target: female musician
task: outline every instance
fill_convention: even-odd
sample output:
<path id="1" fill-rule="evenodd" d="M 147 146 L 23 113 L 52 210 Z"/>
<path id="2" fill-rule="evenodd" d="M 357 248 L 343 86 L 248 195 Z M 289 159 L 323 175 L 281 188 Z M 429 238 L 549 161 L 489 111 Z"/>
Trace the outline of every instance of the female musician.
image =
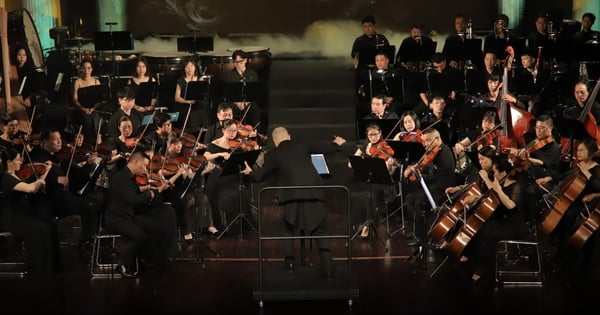
<path id="1" fill-rule="evenodd" d="M 160 112 L 155 112 L 153 118 L 153 124 L 156 129 L 152 132 L 148 133 L 144 137 L 146 141 L 154 144 L 154 150 L 157 154 L 164 155 L 167 148 L 167 144 L 169 136 L 172 131 L 172 124 L 170 115 L 166 113 Z"/>
<path id="2" fill-rule="evenodd" d="M 491 216 L 479 230 L 476 236 L 470 244 L 472 250 L 470 252 L 469 257 L 473 265 L 473 269 L 472 280 L 477 282 L 480 278 L 493 276 L 495 267 L 496 245 L 499 241 L 515 239 L 522 240 L 533 240 L 533 236 L 529 231 L 523 215 L 521 211 L 522 207 L 522 192 L 519 182 L 512 176 L 511 172 L 513 168 L 506 155 L 499 155 L 494 160 L 492 168 L 493 174 L 493 180 L 489 176 L 489 171 L 484 170 L 480 170 L 480 175 L 487 189 L 491 189 L 494 194 L 498 197 L 499 204 Z"/>
<path id="3" fill-rule="evenodd" d="M 445 197 L 444 191 L 446 187 L 453 186 L 455 182 L 454 165 L 454 157 L 451 149 L 443 142 L 437 129 L 433 128 L 429 128 L 423 132 L 424 147 L 426 148 L 425 154 L 417 163 L 407 166 L 403 174 L 404 178 L 410 179 L 414 176 L 422 178 L 437 206 Z M 433 205 L 429 205 L 427 196 L 424 189 L 418 189 L 405 195 L 406 208 L 406 213 L 410 215 L 415 221 L 413 234 L 420 233 L 409 241 L 409 245 L 417 245 L 426 233 L 425 227 L 429 225 L 425 222 L 428 218 L 427 214 Z"/>
<path id="4" fill-rule="evenodd" d="M 188 85 L 189 82 L 201 80 L 199 68 L 197 64 L 193 59 L 189 59 L 185 63 L 182 77 L 177 80 L 174 98 L 173 110 L 179 112 L 179 118 L 176 127 L 183 130 L 189 111 L 189 126 L 190 130 L 197 131 L 204 126 L 204 128 L 208 127 L 208 117 L 206 111 L 206 104 L 204 104 L 199 100 L 190 100 L 185 98 Z"/>
<path id="5" fill-rule="evenodd" d="M 472 155 L 465 152 L 466 148 L 469 148 L 469 152 L 479 151 L 484 146 L 491 146 L 495 151 L 498 147 L 497 129 L 497 113 L 494 111 L 489 111 L 484 113 L 480 126 L 482 128 L 471 130 L 467 136 L 455 144 L 454 149 L 457 165 L 456 171 L 466 176 L 470 175 L 474 172 L 477 172 L 478 168 L 471 163 L 474 159 Z"/>
<path id="6" fill-rule="evenodd" d="M 567 248 L 565 241 L 575 233 L 582 224 L 600 204 L 600 166 L 594 159 L 595 154 L 599 151 L 594 139 L 585 139 L 577 146 L 577 159 L 579 162 L 576 167 L 578 167 L 587 180 L 585 187 L 577 199 L 565 213 L 563 218 L 557 227 L 557 233 L 562 247 L 557 255 L 557 259 L 564 264 L 564 270 L 577 280 L 582 280 L 586 281 L 591 278 L 595 281 L 600 281 L 600 234 L 596 231 L 586 240 L 582 248 L 577 253 L 573 253 L 570 248 Z"/>
<path id="7" fill-rule="evenodd" d="M 400 127 L 400 131 L 394 136 L 393 140 L 397 140 L 409 142 L 416 142 L 423 143 L 422 134 L 420 128 L 420 121 L 415 111 L 405 111 L 400 118 L 402 122 Z"/>
<path id="8" fill-rule="evenodd" d="M 379 158 L 384 160 L 388 171 L 391 175 L 396 169 L 396 163 L 393 149 L 383 140 L 380 127 L 376 124 L 371 124 L 366 127 L 366 133 L 368 140 L 368 142 L 363 152 L 359 147 L 354 154 L 356 156 L 361 156 L 371 158 Z M 368 205 L 369 198 L 367 198 L 367 203 L 364 207 L 366 213 L 366 209 L 373 209 L 382 207 L 386 204 L 385 200 L 388 200 L 393 194 L 393 186 L 378 184 L 370 184 L 367 190 L 376 195 L 370 199 L 373 204 Z M 366 238 L 368 235 L 368 225 L 362 225 L 361 237 Z M 352 165 L 348 161 L 348 167 L 352 169 Z"/>
<path id="9" fill-rule="evenodd" d="M 253 226 L 257 227 L 256 222 L 250 210 L 248 194 L 247 190 L 240 190 L 240 175 L 236 174 L 221 176 L 222 167 L 230 157 L 234 149 L 229 144 L 236 139 L 238 131 L 238 126 L 236 120 L 225 120 L 222 127 L 223 135 L 209 143 L 205 152 L 204 156 L 209 163 L 203 173 L 209 173 L 206 182 L 205 191 L 212 209 L 212 214 L 214 225 L 217 230 L 223 230 L 223 225 L 224 221 L 220 211 L 225 211 L 227 220 L 233 218 L 239 213 L 240 199 L 241 197 L 242 211 L 246 211 L 246 218 L 249 219 Z"/>
<path id="10" fill-rule="evenodd" d="M 133 128 L 131 119 L 127 116 L 122 116 L 119 121 L 118 125 L 119 135 L 117 138 L 112 138 L 107 141 L 107 148 L 111 152 L 108 164 L 110 165 L 114 164 L 111 171 L 116 171 L 123 168 L 127 163 L 126 159 L 130 156 L 134 147 L 139 144 L 131 137 Z"/>
<path id="11" fill-rule="evenodd" d="M 157 82 L 151 75 L 149 71 L 147 59 L 141 56 L 137 60 L 136 65 L 135 72 L 131 79 L 126 84 L 133 86 L 137 94 L 141 83 L 150 82 Z M 134 109 L 140 112 L 149 112 L 153 111 L 157 103 L 156 88 L 153 91 L 151 100 L 149 104 L 138 105 L 137 102 L 134 106 Z"/>
<path id="12" fill-rule="evenodd" d="M 526 105 L 510 93 L 503 93 L 503 87 L 502 76 L 496 73 L 491 73 L 487 78 L 487 92 L 480 96 L 475 100 L 475 107 L 494 107 L 499 110 L 503 101 L 513 104 L 522 109 L 526 109 Z"/>
<path id="13" fill-rule="evenodd" d="M 50 163 L 45 164 L 45 169 L 43 173 L 38 175 L 37 180 L 30 183 L 25 182 L 15 174 L 22 168 L 23 160 L 20 154 L 12 148 L 6 148 L 1 154 L 3 168 L 7 171 L 0 176 L 0 189 L 3 193 L 3 202 L 2 221 L 11 233 L 24 241 L 25 259 L 28 273 L 49 272 L 54 271 L 58 247 L 56 222 L 53 217 L 45 216 L 36 211 L 31 203 L 31 196 L 44 188 L 46 176 L 51 167 Z"/>
<path id="14" fill-rule="evenodd" d="M 101 104 L 101 100 L 93 100 L 97 103 L 91 104 L 82 104 L 80 101 L 85 98 L 89 90 L 84 88 L 101 84 L 100 80 L 96 77 L 92 76 L 93 68 L 91 60 L 83 60 L 80 65 L 79 72 L 80 70 L 80 77 L 74 82 L 72 99 L 73 101 L 73 105 L 83 113 L 83 132 L 87 137 L 87 139 L 94 139 L 97 133 L 100 120 L 100 116 L 96 111 Z"/>

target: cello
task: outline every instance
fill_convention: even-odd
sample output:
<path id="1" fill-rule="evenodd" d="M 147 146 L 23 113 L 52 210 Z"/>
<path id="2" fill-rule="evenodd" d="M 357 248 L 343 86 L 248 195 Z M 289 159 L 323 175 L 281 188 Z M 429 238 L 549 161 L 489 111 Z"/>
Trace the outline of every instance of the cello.
<path id="1" fill-rule="evenodd" d="M 590 94 L 577 120 L 579 120 L 584 126 L 586 130 L 591 137 L 596 140 L 596 144 L 600 146 L 600 129 L 595 118 L 591 112 L 592 105 L 594 104 L 596 97 L 600 88 L 600 80 L 598 80 L 593 90 Z"/>
<path id="2" fill-rule="evenodd" d="M 550 208 L 546 211 L 540 224 L 540 232 L 545 236 L 549 235 L 554 230 L 565 213 L 569 208 L 575 199 L 579 196 L 586 186 L 586 179 L 579 167 L 575 166 L 568 174 L 562 182 L 552 190 L 551 195 L 555 200 Z"/>
<path id="3" fill-rule="evenodd" d="M 585 243 L 598 228 L 600 225 L 600 206 L 598 206 L 590 213 L 588 209 L 588 215 L 580 224 L 576 231 L 572 234 L 567 243 L 571 248 L 577 251 L 582 247 Z"/>
<path id="4" fill-rule="evenodd" d="M 504 127 L 500 131 L 498 138 L 500 148 L 511 147 L 522 147 L 525 145 L 523 135 L 528 132 L 532 132 L 535 121 L 535 117 L 527 111 L 516 106 L 502 99 L 501 106 L 498 113 L 501 123 Z M 507 46 L 506 50 L 507 54 L 503 75 L 502 88 L 502 95 L 508 94 L 508 73 L 511 69 L 511 64 L 514 57 L 514 51 L 511 46 Z"/>

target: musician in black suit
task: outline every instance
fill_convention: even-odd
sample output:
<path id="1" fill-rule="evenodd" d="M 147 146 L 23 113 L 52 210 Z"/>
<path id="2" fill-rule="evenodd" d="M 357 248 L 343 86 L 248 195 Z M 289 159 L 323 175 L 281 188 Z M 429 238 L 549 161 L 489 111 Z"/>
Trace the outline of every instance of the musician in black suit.
<path id="1" fill-rule="evenodd" d="M 272 133 L 275 149 L 266 154 L 263 166 L 253 171 L 247 164 L 243 173 L 250 176 L 251 180 L 258 182 L 265 180 L 272 175 L 276 175 L 275 186 L 295 186 L 300 185 L 315 186 L 322 185 L 322 180 L 311 162 L 311 153 L 324 153 L 333 152 L 336 148 L 344 143 L 345 139 L 337 137 L 327 147 L 313 146 L 292 140 L 290 135 L 285 127 L 276 127 Z M 324 228 L 326 209 L 323 204 L 324 198 L 322 190 L 287 190 L 278 196 L 278 204 L 284 207 L 284 213 L 285 223 L 290 236 L 294 235 L 296 231 L 301 230 L 308 234 L 315 236 L 325 235 Z M 332 272 L 332 258 L 327 239 L 316 239 L 322 263 L 322 271 L 325 276 L 330 276 Z M 284 244 L 286 268 L 293 271 L 294 261 L 294 245 L 293 240 L 286 240 Z"/>
<path id="2" fill-rule="evenodd" d="M 119 265 L 118 270 L 123 276 L 131 278 L 137 276 L 132 268 L 135 264 L 136 257 L 140 256 L 153 258 L 162 267 L 176 252 L 176 216 L 173 208 L 163 203 L 160 193 L 170 186 L 165 182 L 157 188 L 157 192 L 153 191 L 150 185 L 137 185 L 136 177 L 148 172 L 149 157 L 145 153 L 137 151 L 130 156 L 127 166 L 117 172 L 112 176 L 109 190 L 105 220 L 106 230 L 123 235 L 127 240 L 127 245 Z"/>

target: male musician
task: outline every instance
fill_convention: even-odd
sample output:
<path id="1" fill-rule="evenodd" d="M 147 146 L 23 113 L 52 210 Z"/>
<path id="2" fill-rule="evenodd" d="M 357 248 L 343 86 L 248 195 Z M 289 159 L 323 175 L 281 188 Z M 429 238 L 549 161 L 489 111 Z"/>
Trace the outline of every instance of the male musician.
<path id="1" fill-rule="evenodd" d="M 476 95 L 485 94 L 488 90 L 487 83 L 491 75 L 495 75 L 498 77 L 502 77 L 502 71 L 498 64 L 498 60 L 497 56 L 494 52 L 490 51 L 485 51 L 483 59 L 483 63 L 484 67 L 482 69 L 478 69 L 474 71 L 470 71 L 466 73 L 466 84 L 465 91 L 470 95 Z"/>
<path id="2" fill-rule="evenodd" d="M 455 33 L 450 35 L 445 39 L 444 46 L 442 52 L 445 57 L 448 61 L 451 68 L 455 69 L 459 69 L 460 63 L 464 58 L 464 42 L 467 29 L 467 19 L 464 15 L 460 14 L 455 16 L 454 23 Z"/>
<path id="3" fill-rule="evenodd" d="M 432 58 L 433 69 L 425 71 L 422 75 L 421 82 L 419 89 L 419 97 L 423 105 L 426 107 L 430 104 L 432 97 L 438 95 L 444 97 L 448 102 L 450 107 L 453 107 L 459 92 L 463 90 L 463 81 L 461 73 L 448 67 L 445 56 L 440 53 L 435 53 Z M 424 110 L 415 107 L 415 111 L 418 113 Z M 421 107 L 420 105 L 416 107 Z"/>
<path id="4" fill-rule="evenodd" d="M 427 224 L 426 220 L 428 219 L 430 211 L 434 206 L 438 206 L 445 197 L 444 191 L 447 187 L 455 185 L 455 176 L 454 171 L 455 165 L 452 150 L 443 142 L 438 130 L 434 128 L 430 128 L 423 131 L 424 146 L 426 149 L 426 153 L 418 163 L 407 166 L 404 171 L 403 176 L 408 179 L 415 178 L 420 181 L 423 189 L 418 189 L 407 194 L 405 198 L 406 206 L 406 211 L 414 220 L 415 232 L 415 237 L 408 242 L 410 246 L 416 245 L 425 240 Z M 429 203 L 427 194 L 431 195 L 435 205 Z M 429 162 L 426 166 L 422 161 Z"/>
<path id="5" fill-rule="evenodd" d="M 404 104 L 404 86 L 401 80 L 403 80 L 405 75 L 402 71 L 397 68 L 392 68 L 390 64 L 390 59 L 385 51 L 378 51 L 375 56 L 375 68 L 364 69 L 360 74 L 361 87 L 359 89 L 359 94 L 367 90 L 371 96 L 383 93 L 386 97 L 385 102 L 389 104 L 389 109 L 396 112 L 399 115 L 409 109 Z M 361 103 L 360 109 L 364 108 Z M 361 117 L 362 115 L 357 116 Z"/>
<path id="6" fill-rule="evenodd" d="M 128 242 L 117 270 L 125 277 L 132 278 L 136 276 L 134 269 L 136 257 L 152 257 L 160 267 L 165 267 L 168 260 L 176 255 L 176 216 L 172 207 L 164 204 L 157 195 L 169 187 L 166 182 L 159 186 L 156 193 L 150 185 L 140 186 L 136 185 L 135 177 L 148 173 L 149 158 L 144 152 L 133 152 L 128 161 L 127 166 L 117 172 L 112 176 L 109 190 L 105 222 L 106 229 L 124 236 Z"/>
<path id="7" fill-rule="evenodd" d="M 206 133 L 204 137 L 204 144 L 206 145 L 219 137 L 223 136 L 222 129 L 223 127 L 222 122 L 229 119 L 233 119 L 233 106 L 229 103 L 222 103 L 217 106 L 217 114 L 216 112 L 217 120 L 215 123 L 208 127 Z"/>
<path id="8" fill-rule="evenodd" d="M 374 60 L 374 55 L 377 50 L 383 49 L 390 46 L 388 39 L 382 34 L 376 33 L 376 22 L 374 16 L 365 16 L 361 22 L 363 34 L 355 39 L 352 46 L 351 57 L 357 61 L 356 66 L 356 70 L 367 68 L 371 65 Z"/>
<path id="9" fill-rule="evenodd" d="M 574 86 L 573 93 L 576 104 L 564 110 L 564 117 L 568 119 L 577 120 L 581 114 L 583 109 L 588 101 L 589 96 L 589 92 L 588 87 L 586 81 L 581 80 L 576 82 Z M 594 101 L 591 106 L 589 113 L 591 113 L 596 120 L 596 124 L 600 125 L 600 102 Z"/>
<path id="10" fill-rule="evenodd" d="M 401 42 L 398 53 L 396 64 L 421 62 L 425 62 L 430 60 L 432 56 L 431 53 L 435 52 L 435 45 L 436 45 L 430 37 L 424 35 L 422 27 L 413 24 L 410 29 L 409 34 L 410 36 L 406 38 Z M 410 67 L 406 67 L 410 69 Z"/>
<path id="11" fill-rule="evenodd" d="M 170 134 L 172 130 L 172 124 L 170 115 L 166 113 L 160 112 L 155 112 L 153 119 L 154 126 L 156 129 L 155 131 L 147 134 L 144 138 L 147 143 L 151 143 L 154 147 L 154 152 L 160 155 L 164 155 L 167 149 L 167 139 Z"/>
<path id="12" fill-rule="evenodd" d="M 108 123 L 108 133 L 110 138 L 114 139 L 118 138 L 120 134 L 119 129 L 119 122 L 121 117 L 126 116 L 130 117 L 132 124 L 134 134 L 137 132 L 141 125 L 142 119 L 141 114 L 133 108 L 135 104 L 135 91 L 133 87 L 127 85 L 120 88 L 117 94 L 118 100 L 120 106 L 111 116 Z"/>
<path id="13" fill-rule="evenodd" d="M 398 115 L 395 112 L 388 109 L 389 104 L 385 102 L 387 98 L 384 94 L 379 94 L 372 97 L 371 102 L 371 113 L 363 117 L 363 119 L 399 119 Z"/>
<path id="14" fill-rule="evenodd" d="M 583 61 L 589 61 L 590 57 L 586 55 L 585 47 L 587 42 L 593 40 L 598 40 L 598 35 L 599 35 L 597 31 L 592 30 L 592 26 L 595 24 L 596 17 L 592 12 L 587 12 L 582 15 L 581 26 L 581 30 L 575 33 L 572 38 L 573 42 L 572 61 L 576 62 Z"/>
<path id="15" fill-rule="evenodd" d="M 559 144 L 555 142 L 552 136 L 552 132 L 554 124 L 552 119 L 549 115 L 543 114 L 536 118 L 535 132 L 536 138 L 529 143 L 526 148 L 519 149 L 517 148 L 505 148 L 505 151 L 509 151 L 509 156 L 515 157 L 514 163 L 518 167 L 520 163 L 526 163 L 530 164 L 522 179 L 528 182 L 526 184 L 525 199 L 527 203 L 525 214 L 526 220 L 532 225 L 536 222 L 537 218 L 536 212 L 541 208 L 539 202 L 543 194 L 547 193 L 557 184 L 560 179 L 559 167 L 561 154 Z M 534 151 L 526 149 L 539 142 L 546 144 Z"/>
<path id="16" fill-rule="evenodd" d="M 234 64 L 234 68 L 230 71 L 224 73 L 224 82 L 229 83 L 235 83 L 240 82 L 244 83 L 249 82 L 259 82 L 259 77 L 256 71 L 251 69 L 247 68 L 247 60 L 248 60 L 246 52 L 239 50 L 235 50 L 232 54 L 232 59 Z"/>
<path id="17" fill-rule="evenodd" d="M 470 153 L 467 157 L 470 161 L 465 161 L 471 168 L 470 170 L 464 169 L 464 171 L 468 174 L 475 170 L 480 169 L 470 162 L 476 162 L 476 156 L 471 153 L 478 152 L 481 147 L 486 146 L 491 146 L 495 151 L 498 147 L 498 143 L 497 132 L 492 131 L 496 128 L 498 130 L 497 121 L 497 113 L 494 111 L 489 111 L 484 113 L 481 122 L 480 129 L 472 129 L 466 137 L 455 143 L 454 150 L 457 158 L 463 156 L 467 147 L 472 147 Z M 458 165 L 457 169 L 463 169 L 464 165 Z"/>
<path id="18" fill-rule="evenodd" d="M 512 82 L 512 89 L 521 101 L 527 105 L 527 110 L 535 116 L 537 116 L 542 113 L 550 113 L 551 109 L 541 97 L 548 98 L 548 92 L 554 88 L 550 85 L 553 81 L 550 72 L 544 69 L 536 55 L 542 53 L 539 49 L 535 52 L 526 49 L 521 55 L 521 62 L 522 68 L 517 71 L 515 78 Z"/>
<path id="19" fill-rule="evenodd" d="M 62 139 L 60 131 L 54 128 L 50 128 L 42 131 L 41 136 L 41 145 L 33 149 L 30 155 L 32 161 L 42 163 L 51 162 L 53 165 L 46 178 L 46 183 L 45 194 L 41 193 L 36 194 L 34 201 L 35 207 L 48 214 L 60 218 L 77 214 L 81 219 L 80 250 L 87 250 L 91 245 L 93 236 L 96 231 L 99 214 L 99 210 L 95 203 L 95 200 L 90 200 L 74 194 L 68 190 L 69 182 L 67 176 L 70 166 L 68 161 L 59 162 L 54 153 L 61 151 L 62 145 Z"/>
<path id="20" fill-rule="evenodd" d="M 12 114 L 6 114 L 2 119 L 3 124 L 2 128 L 3 132 L 0 136 L 0 146 L 9 147 L 13 147 L 18 152 L 22 152 L 27 138 L 27 133 L 23 131 L 19 130 L 20 123 L 17 116 L 11 113 Z M 27 146 L 29 151 L 31 150 L 31 146 Z"/>
<path id="21" fill-rule="evenodd" d="M 549 23 L 551 23 L 548 16 L 544 15 L 537 15 L 535 21 L 535 30 L 529 34 L 527 41 L 527 49 L 531 51 L 537 51 L 539 47 L 544 47 L 544 54 L 541 61 L 548 60 L 553 60 L 556 56 L 556 46 L 555 39 L 551 38 L 554 34 L 549 34 Z"/>
<path id="22" fill-rule="evenodd" d="M 441 96 L 434 96 L 431 102 L 428 106 L 428 111 L 421 116 L 420 119 L 421 124 L 424 128 L 428 128 L 429 126 L 433 126 L 437 129 L 441 136 L 442 141 L 445 143 L 452 143 L 456 142 L 454 134 L 455 133 L 454 118 L 455 110 L 447 110 L 446 100 Z"/>
<path id="23" fill-rule="evenodd" d="M 263 166 L 253 171 L 247 163 L 243 173 L 250 176 L 251 180 L 258 182 L 266 179 L 272 175 L 276 175 L 276 186 L 321 185 L 322 181 L 311 162 L 311 155 L 317 148 L 291 140 L 291 134 L 283 127 L 276 127 L 272 133 L 272 138 L 276 148 L 267 154 Z M 325 235 L 324 228 L 326 208 L 323 204 L 324 198 L 321 191 L 310 190 L 285 190 L 278 198 L 278 204 L 284 207 L 284 213 L 285 223 L 290 236 L 301 230 L 308 234 L 315 236 Z M 327 239 L 319 238 L 317 242 L 322 265 L 322 272 L 324 276 L 329 277 L 333 274 L 333 262 Z M 285 267 L 291 272 L 294 268 L 294 244 L 293 239 L 284 240 L 285 258 Z M 332 152 L 347 140 L 337 136 L 327 147 L 318 148 L 321 153 Z"/>

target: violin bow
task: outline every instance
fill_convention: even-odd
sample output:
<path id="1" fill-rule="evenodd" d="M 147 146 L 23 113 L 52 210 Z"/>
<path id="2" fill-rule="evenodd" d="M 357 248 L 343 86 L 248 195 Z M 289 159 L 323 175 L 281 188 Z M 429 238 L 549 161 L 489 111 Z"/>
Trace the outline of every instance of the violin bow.
<path id="1" fill-rule="evenodd" d="M 495 126 L 490 130 L 486 131 L 483 133 L 482 133 L 480 137 L 479 137 L 474 141 L 470 144 L 463 149 L 465 150 L 470 150 L 470 149 L 474 144 L 478 143 L 488 135 L 495 131 L 505 124 L 505 122 L 501 122 Z"/>
<path id="2" fill-rule="evenodd" d="M 97 152 L 97 147 L 98 149 L 99 142 L 98 140 L 101 134 L 101 128 L 103 123 L 103 119 L 102 116 L 99 120 L 98 129 L 97 135 L 96 136 L 94 148 L 94 152 Z"/>
<path id="3" fill-rule="evenodd" d="M 65 176 L 68 179 L 70 171 L 74 157 L 74 155 L 76 151 L 78 138 L 81 136 L 83 126 L 81 125 L 76 136 L 74 146 L 73 144 L 71 155 Z M 66 184 L 65 186 L 65 190 L 69 189 L 68 188 Z"/>
<path id="4" fill-rule="evenodd" d="M 402 120 L 398 119 L 398 121 L 396 123 L 392 128 L 384 139 L 385 140 L 389 140 L 393 132 L 399 125 Z"/>
<path id="5" fill-rule="evenodd" d="M 421 131 L 423 133 L 427 130 L 431 128 L 442 121 L 442 119 L 441 118 L 437 120 L 425 128 Z"/>
<path id="6" fill-rule="evenodd" d="M 185 135 L 185 129 L 187 125 L 190 116 L 192 105 L 193 104 L 189 104 L 189 107 L 186 116 L 186 118 L 183 125 L 181 132 L 181 135 L 182 137 L 184 133 Z"/>
<path id="7" fill-rule="evenodd" d="M 192 158 L 193 155 L 196 154 L 196 150 L 199 144 L 201 138 L 203 134 L 206 130 L 205 128 L 202 128 L 201 127 L 200 132 L 193 147 L 192 146 L 192 151 L 188 160 L 187 165 L 188 169 L 190 167 Z"/>
<path id="8" fill-rule="evenodd" d="M 136 149 L 140 139 L 141 139 L 146 132 L 148 127 L 149 127 L 150 123 L 147 123 L 142 132 L 138 138 L 138 142 L 137 140 L 131 152 L 135 152 Z M 152 122 L 155 115 L 156 111 L 153 111 L 153 112 L 150 118 L 150 122 L 151 120 Z M 154 148 L 154 143 L 153 145 L 153 150 Z"/>

